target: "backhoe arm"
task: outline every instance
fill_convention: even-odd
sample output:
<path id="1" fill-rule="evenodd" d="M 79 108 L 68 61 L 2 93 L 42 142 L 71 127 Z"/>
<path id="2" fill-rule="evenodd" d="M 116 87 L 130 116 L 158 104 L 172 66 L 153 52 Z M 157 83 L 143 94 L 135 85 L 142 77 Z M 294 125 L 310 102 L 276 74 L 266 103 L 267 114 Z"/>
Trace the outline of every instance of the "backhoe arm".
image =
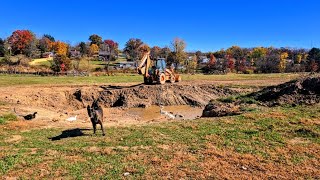
<path id="1" fill-rule="evenodd" d="M 147 77 L 149 76 L 148 71 L 149 68 L 151 64 L 150 53 L 146 53 L 141 60 L 141 62 L 139 66 L 138 67 L 138 72 L 139 74 L 143 74 L 146 78 Z"/>

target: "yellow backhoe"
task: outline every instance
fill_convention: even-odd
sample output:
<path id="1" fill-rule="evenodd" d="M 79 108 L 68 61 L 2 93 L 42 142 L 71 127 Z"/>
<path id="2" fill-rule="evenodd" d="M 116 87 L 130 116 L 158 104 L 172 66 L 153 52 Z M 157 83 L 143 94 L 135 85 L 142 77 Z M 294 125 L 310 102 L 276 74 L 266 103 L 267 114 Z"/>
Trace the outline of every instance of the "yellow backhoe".
<path id="1" fill-rule="evenodd" d="M 143 57 L 139 66 L 138 67 L 138 73 L 143 75 L 144 77 L 144 83 L 147 84 L 155 84 L 155 83 L 159 84 L 163 84 L 167 81 L 171 83 L 180 82 L 181 80 L 181 76 L 177 74 L 175 74 L 173 68 L 167 68 L 166 65 L 165 58 L 158 58 L 155 60 L 151 60 L 150 55 L 150 51 L 143 56 Z"/>

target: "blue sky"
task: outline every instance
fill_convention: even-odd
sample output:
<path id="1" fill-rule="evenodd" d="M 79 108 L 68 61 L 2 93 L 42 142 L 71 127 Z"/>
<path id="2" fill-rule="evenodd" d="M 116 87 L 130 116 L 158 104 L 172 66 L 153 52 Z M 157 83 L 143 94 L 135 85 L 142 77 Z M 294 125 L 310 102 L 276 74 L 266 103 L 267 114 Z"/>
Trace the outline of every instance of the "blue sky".
<path id="1" fill-rule="evenodd" d="M 167 0 L 144 1 L 140 0 L 130 1 L 125 0 L 115 1 L 91 0 L 84 1 L 78 0 L 54 0 L 48 1 L 22 0 L 9 1 L 5 0 L 1 2 L 0 29 L 0 38 L 9 37 L 13 31 L 19 29 L 30 29 L 39 37 L 45 34 L 49 34 L 60 40 L 73 44 L 83 41 L 88 41 L 88 37 L 92 34 L 97 34 L 106 39 L 112 39 L 119 42 L 121 49 L 129 38 L 140 38 L 144 42 L 152 46 L 156 45 L 161 46 L 169 45 L 173 38 L 180 37 L 186 41 L 188 51 L 200 50 L 205 52 L 217 50 L 235 45 L 243 47 L 266 46 L 304 48 L 309 48 L 313 46 L 320 47 L 320 2 L 316 0 L 262 0 L 258 1 L 240 0 L 199 0 L 195 1 Z"/>

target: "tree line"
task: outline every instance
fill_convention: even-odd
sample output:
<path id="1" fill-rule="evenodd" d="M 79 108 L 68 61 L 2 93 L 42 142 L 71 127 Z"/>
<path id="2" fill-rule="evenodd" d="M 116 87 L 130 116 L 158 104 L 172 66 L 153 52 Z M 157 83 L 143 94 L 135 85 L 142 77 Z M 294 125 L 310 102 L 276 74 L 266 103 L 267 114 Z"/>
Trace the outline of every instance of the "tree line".
<path id="1" fill-rule="evenodd" d="M 98 58 L 99 54 L 106 63 L 106 68 L 108 71 L 110 61 L 115 60 L 121 51 L 123 52 L 128 60 L 138 62 L 145 53 L 149 52 L 152 59 L 159 57 L 166 58 L 168 65 L 173 65 L 176 67 L 182 67 L 188 72 L 193 72 L 200 70 L 205 73 L 225 73 L 229 72 L 248 73 L 268 73 L 291 72 L 320 72 L 320 48 L 313 48 L 309 50 L 305 49 L 283 48 L 264 47 L 244 48 L 237 46 L 233 46 L 225 50 L 223 49 L 213 52 L 204 53 L 200 51 L 194 52 L 186 52 L 186 42 L 180 38 L 176 38 L 167 46 L 163 47 L 155 46 L 151 47 L 140 39 L 136 38 L 132 38 L 127 41 L 123 50 L 119 50 L 119 44 L 113 40 L 109 39 L 103 39 L 100 35 L 94 34 L 89 36 L 88 41 L 84 41 L 73 46 L 67 43 L 57 40 L 49 34 L 45 34 L 39 38 L 30 30 L 16 30 L 6 39 L 0 39 L 0 56 L 5 56 L 4 61 L 8 60 L 12 56 L 21 54 L 31 58 L 38 58 L 46 56 L 46 53 L 54 53 L 54 58 L 51 69 L 56 72 L 71 69 L 71 58 L 80 58 L 85 57 Z"/>
<path id="2" fill-rule="evenodd" d="M 246 48 L 242 48 L 237 46 L 233 46 L 225 50 L 223 49 L 215 52 L 207 53 L 207 56 L 209 60 L 208 64 L 202 69 L 208 73 L 219 71 L 227 71 L 247 73 L 272 73 L 295 72 L 319 72 L 320 56 L 320 48 L 313 48 L 310 50 L 304 49 L 284 48 L 264 47 Z"/>

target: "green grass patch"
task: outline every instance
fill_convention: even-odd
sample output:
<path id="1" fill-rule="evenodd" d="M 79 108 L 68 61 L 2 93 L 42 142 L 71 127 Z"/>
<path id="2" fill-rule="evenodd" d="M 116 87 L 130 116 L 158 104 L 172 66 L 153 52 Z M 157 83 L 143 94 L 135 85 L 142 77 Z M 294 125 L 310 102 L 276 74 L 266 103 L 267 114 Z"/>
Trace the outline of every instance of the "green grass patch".
<path id="1" fill-rule="evenodd" d="M 217 75 L 206 75 L 202 74 L 188 75 L 183 75 L 183 80 L 207 80 L 226 81 L 234 81 L 253 80 L 277 80 L 281 79 L 284 80 L 288 80 L 288 81 L 296 78 L 300 76 L 299 74 L 284 73 L 264 74 L 239 74 L 229 73 L 231 74 Z"/>
<path id="2" fill-rule="evenodd" d="M 217 99 L 217 101 L 225 103 L 231 103 L 236 102 L 236 101 L 240 103 L 251 104 L 256 104 L 259 102 L 257 101 L 253 98 L 251 97 L 246 96 L 248 95 L 238 95 L 236 96 L 230 96 L 223 98 L 221 98 Z"/>
<path id="3" fill-rule="evenodd" d="M 0 124 L 4 124 L 8 122 L 9 121 L 13 121 L 17 120 L 17 116 L 13 114 L 3 114 L 5 115 L 1 115 L 0 118 Z"/>
<path id="4" fill-rule="evenodd" d="M 224 98 L 220 98 L 216 100 L 224 103 L 231 103 L 236 101 L 237 99 L 237 97 L 235 96 L 231 96 Z"/>
<path id="5" fill-rule="evenodd" d="M 20 85 L 46 85 L 50 84 L 55 85 L 66 85 L 64 84 L 73 85 L 85 85 L 96 84 L 119 83 L 127 83 L 132 82 L 143 83 L 143 76 L 136 74 L 121 74 L 119 73 L 114 76 L 104 76 L 94 77 L 96 76 L 88 77 L 70 77 L 66 76 L 56 77 L 45 77 L 30 75 L 0 75 L 0 87 Z M 235 81 L 261 79 L 259 80 L 270 79 L 278 80 L 289 79 L 294 78 L 298 76 L 297 74 L 273 74 L 265 75 L 267 74 L 249 75 L 239 74 L 217 75 L 203 75 L 199 74 L 195 75 L 186 75 L 182 74 L 182 81 L 205 80 L 230 81 Z M 103 63 L 100 61 L 94 61 L 93 62 L 98 64 L 93 66 L 97 67 L 104 67 L 99 63 Z M 82 63 L 87 63 L 86 61 Z"/>
<path id="6" fill-rule="evenodd" d="M 125 172 L 129 172 L 130 179 L 160 178 L 162 174 L 157 174 L 157 170 L 162 168 L 180 155 L 182 159 L 178 159 L 173 169 L 162 171 L 162 173 L 168 171 L 172 172 L 177 167 L 201 172 L 203 169 L 197 165 L 211 158 L 217 158 L 218 154 L 211 157 L 211 151 L 230 152 L 235 155 L 241 156 L 247 154 L 259 157 L 265 162 L 287 166 L 289 162 L 300 164 L 308 160 L 319 161 L 311 149 L 306 155 L 291 149 L 289 154 L 280 154 L 288 149 L 289 141 L 297 137 L 302 137 L 310 142 L 310 148 L 317 148 L 320 144 L 318 135 L 320 131 L 315 124 L 301 124 L 301 118 L 316 118 L 320 116 L 319 106 L 308 106 L 264 108 L 259 111 L 250 112 L 237 116 L 218 118 L 206 118 L 188 121 L 177 121 L 139 126 L 119 127 L 110 127 L 106 129 L 107 133 L 105 137 L 100 134 L 92 136 L 92 129 L 81 129 L 83 136 L 71 137 L 53 141 L 48 138 L 59 136 L 65 129 L 36 129 L 28 131 L 4 130 L 0 133 L 0 137 L 12 135 L 21 135 L 23 140 L 16 143 L 9 143 L 4 141 L 5 138 L 0 138 L 1 147 L 5 148 L 0 160 L 1 171 L 0 176 L 10 173 L 17 173 L 17 177 L 37 177 L 41 175 L 41 171 L 37 171 L 39 166 L 51 172 L 41 178 L 52 179 L 59 177 L 66 177 L 70 179 L 84 179 L 93 178 L 122 179 Z M 194 162 L 182 158 L 193 156 Z M 31 174 L 30 170 L 22 174 L 23 170 L 30 168 L 34 169 Z M 296 147 L 304 147 L 304 144 L 297 144 Z M 298 117 L 293 122 L 292 117 Z M 280 147 L 284 151 L 277 151 Z M 211 145 L 216 148 L 210 149 Z"/>
<path id="7" fill-rule="evenodd" d="M 139 75 L 123 75 L 119 74 L 115 76 L 101 76 L 95 77 L 97 76 L 87 77 L 77 77 L 59 76 L 55 76 L 45 77 L 29 75 L 0 75 L 0 87 L 14 86 L 21 85 L 91 85 L 98 84 L 119 83 L 138 82 L 143 82 L 143 77 Z"/>

